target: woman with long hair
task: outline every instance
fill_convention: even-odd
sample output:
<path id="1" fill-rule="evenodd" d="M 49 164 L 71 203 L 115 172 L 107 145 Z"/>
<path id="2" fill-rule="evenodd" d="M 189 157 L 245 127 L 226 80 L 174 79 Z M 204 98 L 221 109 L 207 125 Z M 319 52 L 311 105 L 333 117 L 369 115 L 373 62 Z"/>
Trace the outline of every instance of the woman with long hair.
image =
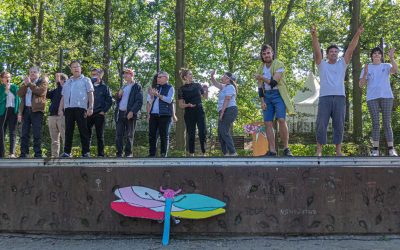
<path id="1" fill-rule="evenodd" d="M 372 120 L 372 131 L 373 147 L 371 151 L 371 156 L 379 156 L 380 126 L 380 113 L 382 113 L 383 127 L 385 134 L 389 152 L 389 156 L 397 156 L 397 152 L 394 148 L 393 133 L 391 125 L 391 117 L 393 105 L 393 95 L 390 83 L 390 75 L 398 72 L 398 66 L 394 58 L 394 47 L 389 52 L 390 63 L 382 63 L 383 55 L 383 51 L 379 46 L 371 50 L 370 56 L 372 63 L 366 64 L 361 74 L 361 78 L 359 84 L 361 88 L 367 85 L 367 91 L 366 96 L 367 104 Z"/>
<path id="2" fill-rule="evenodd" d="M 205 155 L 206 149 L 206 128 L 205 113 L 202 104 L 202 98 L 204 95 L 204 89 L 200 84 L 193 81 L 193 75 L 191 71 L 187 69 L 180 69 L 180 76 L 183 82 L 183 84 L 178 91 L 178 95 L 179 107 L 185 110 L 184 117 L 186 127 L 186 131 L 189 145 L 188 146 L 190 156 L 194 156 L 195 150 L 195 137 L 196 127 L 197 125 L 200 145 L 203 156 Z"/>
<path id="3" fill-rule="evenodd" d="M 232 136 L 230 132 L 234 122 L 236 119 L 238 114 L 238 110 L 236 102 L 237 91 L 236 78 L 232 73 L 226 72 L 222 77 L 219 83 L 215 78 L 215 69 L 211 73 L 211 80 L 212 84 L 220 90 L 218 97 L 218 105 L 217 109 L 219 113 L 218 126 L 218 136 L 222 151 L 225 156 L 238 156 L 234 145 Z"/>
<path id="4" fill-rule="evenodd" d="M 1 79 L 0 90 L 0 146 L 0 158 L 4 158 L 5 154 L 5 133 L 7 126 L 9 130 L 9 142 L 10 140 L 9 149 L 9 158 L 15 158 L 16 131 L 17 119 L 18 112 L 19 106 L 21 101 L 17 94 L 18 90 L 19 89 L 17 85 L 11 83 L 11 74 L 5 71 L 0 74 Z"/>

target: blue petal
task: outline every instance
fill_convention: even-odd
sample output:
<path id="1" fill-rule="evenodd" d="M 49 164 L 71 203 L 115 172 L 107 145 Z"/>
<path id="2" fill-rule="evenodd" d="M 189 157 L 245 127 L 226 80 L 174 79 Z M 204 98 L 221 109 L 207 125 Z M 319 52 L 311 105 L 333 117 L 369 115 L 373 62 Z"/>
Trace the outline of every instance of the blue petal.
<path id="1" fill-rule="evenodd" d="M 210 211 L 219 208 L 225 207 L 226 204 L 223 202 L 214 198 L 199 194 L 182 194 L 184 195 L 179 195 L 174 198 L 174 202 L 173 205 L 182 209 L 200 211 Z"/>

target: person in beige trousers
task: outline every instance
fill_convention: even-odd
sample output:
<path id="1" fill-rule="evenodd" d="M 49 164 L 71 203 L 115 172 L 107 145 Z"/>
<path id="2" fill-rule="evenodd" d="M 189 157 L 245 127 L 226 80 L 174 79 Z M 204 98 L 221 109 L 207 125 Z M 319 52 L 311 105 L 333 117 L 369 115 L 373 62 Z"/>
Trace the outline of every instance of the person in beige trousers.
<path id="1" fill-rule="evenodd" d="M 47 92 L 47 98 L 51 100 L 51 103 L 49 108 L 48 123 L 49 130 L 51 139 L 51 157 L 54 158 L 59 157 L 60 151 L 60 135 L 63 143 L 65 142 L 65 117 L 58 115 L 59 106 L 62 95 L 61 94 L 62 88 L 65 82 L 68 78 L 68 76 L 62 73 L 56 73 L 55 78 L 57 86 L 56 88 Z"/>

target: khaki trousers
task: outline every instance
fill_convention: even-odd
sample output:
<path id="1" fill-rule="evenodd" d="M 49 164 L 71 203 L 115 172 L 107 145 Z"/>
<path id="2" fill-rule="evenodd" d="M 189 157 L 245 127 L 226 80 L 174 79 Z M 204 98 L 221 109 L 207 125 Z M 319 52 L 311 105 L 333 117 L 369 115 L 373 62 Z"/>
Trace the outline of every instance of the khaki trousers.
<path id="1" fill-rule="evenodd" d="M 51 140 L 51 157 L 59 157 L 60 153 L 60 134 L 62 139 L 63 143 L 65 143 L 65 117 L 63 116 L 48 116 L 48 124 Z"/>

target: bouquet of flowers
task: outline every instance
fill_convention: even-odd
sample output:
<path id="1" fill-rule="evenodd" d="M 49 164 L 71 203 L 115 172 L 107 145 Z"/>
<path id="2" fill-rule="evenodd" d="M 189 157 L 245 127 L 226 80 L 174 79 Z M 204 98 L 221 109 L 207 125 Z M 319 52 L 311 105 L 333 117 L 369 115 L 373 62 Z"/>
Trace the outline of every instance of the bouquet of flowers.
<path id="1" fill-rule="evenodd" d="M 264 124 L 261 122 L 253 122 L 255 123 L 248 124 L 244 126 L 244 132 L 248 134 L 255 134 L 256 136 L 256 141 L 258 141 L 258 138 L 260 134 L 266 137 L 266 132 Z"/>

